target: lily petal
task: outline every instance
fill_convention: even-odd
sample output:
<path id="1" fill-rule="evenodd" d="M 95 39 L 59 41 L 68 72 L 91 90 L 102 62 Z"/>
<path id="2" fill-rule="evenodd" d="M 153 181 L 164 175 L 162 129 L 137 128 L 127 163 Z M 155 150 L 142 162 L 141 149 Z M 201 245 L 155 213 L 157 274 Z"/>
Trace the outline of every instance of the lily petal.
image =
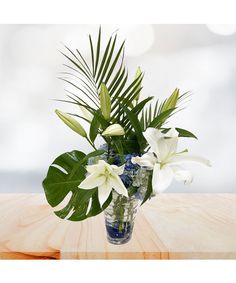
<path id="1" fill-rule="evenodd" d="M 103 160 L 99 160 L 98 163 L 91 165 L 87 165 L 86 168 L 87 172 L 91 174 L 93 173 L 97 173 L 98 175 L 98 172 L 102 172 L 101 173 L 105 170 L 103 169 L 106 168 L 108 164 Z"/>
<path id="2" fill-rule="evenodd" d="M 153 190 L 157 193 L 161 193 L 165 190 L 167 189 L 167 188 L 171 183 L 173 179 L 173 172 L 169 166 L 165 166 L 161 168 L 160 169 L 160 164 L 156 163 L 158 164 L 155 164 L 153 172 L 152 183 Z"/>
<path id="3" fill-rule="evenodd" d="M 115 165 L 111 165 L 111 167 L 114 173 L 119 174 L 117 175 L 122 175 L 124 171 L 125 165 L 125 164 L 121 166 L 119 166 L 119 167 Z"/>
<path id="4" fill-rule="evenodd" d="M 131 162 L 135 164 L 137 164 L 141 166 L 148 167 L 151 169 L 152 169 L 157 161 L 157 160 L 153 154 L 151 153 L 146 153 L 140 157 L 139 156 L 133 157 L 132 156 Z"/>
<path id="5" fill-rule="evenodd" d="M 156 152 L 157 157 L 159 161 L 159 162 L 166 161 L 170 155 L 171 151 L 170 152 L 169 144 L 170 142 L 164 137 L 163 137 L 159 139 L 158 138 L 157 145 L 158 150 Z"/>
<path id="6" fill-rule="evenodd" d="M 94 164 L 92 165 L 87 165 L 86 168 L 87 172 L 91 174 L 93 173 L 97 173 L 99 169 L 99 172 L 102 168 L 100 164 Z"/>
<path id="7" fill-rule="evenodd" d="M 158 147 L 158 151 L 157 155 L 160 162 L 164 161 L 167 162 L 172 155 L 176 153 L 177 149 L 178 141 L 178 137 L 179 133 L 174 129 L 176 128 L 171 128 L 164 136 L 158 139 L 157 143 Z"/>
<path id="8" fill-rule="evenodd" d="M 186 183 L 190 183 L 194 180 L 193 179 L 192 175 L 190 171 L 186 170 L 179 166 L 175 166 L 171 167 L 173 171 L 174 177 L 177 181 L 184 181 Z"/>
<path id="9" fill-rule="evenodd" d="M 115 191 L 116 189 L 116 192 L 125 196 L 126 197 L 128 197 L 128 193 L 127 190 L 124 185 L 120 178 L 117 176 L 113 176 L 115 177 L 110 178 L 109 183 L 110 181 L 110 185 Z"/>
<path id="10" fill-rule="evenodd" d="M 106 181 L 104 184 L 98 187 L 98 196 L 99 202 L 101 206 L 102 208 L 102 206 L 108 198 L 112 190 L 108 183 Z"/>
<path id="11" fill-rule="evenodd" d="M 183 153 L 179 154 L 176 154 L 169 162 L 170 165 L 177 165 L 185 163 L 195 163 L 199 164 L 199 163 L 207 166 L 211 166 L 210 161 L 202 157 L 198 156 L 190 155 L 186 152 Z"/>
<path id="12" fill-rule="evenodd" d="M 96 187 L 101 186 L 106 180 L 105 176 L 101 175 L 96 174 L 98 173 L 94 173 L 89 175 L 79 184 L 81 185 L 77 186 L 82 189 L 92 189 Z"/>
<path id="13" fill-rule="evenodd" d="M 178 131 L 174 128 L 172 128 L 167 132 L 166 132 L 165 136 L 167 137 L 174 138 L 179 136 L 179 135 Z"/>
<path id="14" fill-rule="evenodd" d="M 171 155 L 171 154 L 176 152 L 177 151 L 178 139 L 179 134 L 177 130 L 175 128 L 171 128 L 165 135 L 165 139 L 166 145 L 168 149 L 168 154 Z"/>
<path id="15" fill-rule="evenodd" d="M 149 128 L 148 127 L 144 133 L 143 131 L 143 135 L 147 141 L 151 148 L 151 151 L 157 154 L 158 157 L 159 155 L 158 143 L 157 143 L 160 138 L 164 137 L 164 136 L 161 131 L 158 130 L 154 128 L 150 127 Z"/>

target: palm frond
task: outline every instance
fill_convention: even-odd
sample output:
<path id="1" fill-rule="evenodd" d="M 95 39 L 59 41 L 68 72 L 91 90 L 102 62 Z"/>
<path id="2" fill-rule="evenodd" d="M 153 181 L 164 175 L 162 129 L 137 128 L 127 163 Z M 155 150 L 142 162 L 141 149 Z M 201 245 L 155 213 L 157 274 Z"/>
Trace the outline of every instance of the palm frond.
<path id="1" fill-rule="evenodd" d="M 93 97 L 93 95 L 91 98 L 91 95 L 76 84 L 68 80 L 61 77 L 58 78 L 62 80 L 65 82 L 66 82 L 81 92 L 96 106 L 94 107 L 99 107 L 99 105 Z"/>
<path id="2" fill-rule="evenodd" d="M 84 117 L 80 115 L 71 113 L 69 112 L 65 113 L 68 114 L 69 114 L 69 115 L 77 117 L 89 123 L 90 123 L 90 121 Z"/>
<path id="3" fill-rule="evenodd" d="M 121 105 L 130 105 L 142 88 L 140 88 L 143 77 L 143 73 L 142 75 L 128 83 L 128 73 L 124 65 L 124 47 L 125 41 L 118 45 L 117 44 L 117 35 L 116 33 L 110 36 L 105 46 L 104 52 L 102 52 L 102 35 L 101 28 L 100 26 L 97 39 L 95 43 L 94 42 L 91 35 L 89 35 L 89 40 L 91 63 L 90 67 L 78 48 L 74 53 L 69 47 L 65 46 L 66 52 L 61 52 L 69 62 L 69 64 L 64 64 L 65 67 L 69 69 L 69 71 L 63 72 L 61 79 L 72 87 L 74 88 L 76 100 L 80 103 L 85 104 L 91 104 L 95 112 L 100 106 L 100 101 L 99 96 L 101 83 L 103 83 L 107 86 L 111 100 L 111 122 L 121 121 Z M 123 112 L 123 118 L 126 116 Z"/>
<path id="4" fill-rule="evenodd" d="M 113 70 L 114 70 L 118 60 L 119 60 L 121 52 L 122 52 L 124 46 L 125 40 L 120 47 L 120 48 L 117 53 L 111 66 L 104 81 L 106 85 L 109 80 L 113 72 Z M 122 60 L 122 65 L 123 63 L 123 58 Z"/>
<path id="5" fill-rule="evenodd" d="M 149 97 L 145 99 L 137 104 L 131 111 L 132 113 L 138 117 L 139 117 L 139 115 L 142 111 L 145 106 L 149 101 L 153 99 L 153 97 Z M 122 123 L 121 123 L 125 130 L 126 134 L 129 134 L 132 129 L 132 125 L 130 121 L 126 115 L 123 119 Z M 141 128 L 143 131 L 143 124 L 142 115 L 140 121 Z"/>
<path id="6" fill-rule="evenodd" d="M 101 27 L 100 25 L 99 30 L 97 43 L 96 54 L 96 60 L 95 67 L 95 71 L 94 75 L 96 74 L 99 60 L 100 53 L 101 37 Z"/>
<path id="7" fill-rule="evenodd" d="M 124 60 L 124 48 L 123 50 L 120 66 L 117 72 L 114 76 L 114 77 L 111 82 L 108 86 L 108 89 L 110 92 L 111 97 L 113 92 L 112 90 L 114 87 L 114 91 L 119 84 L 123 77 L 125 73 L 125 68 L 123 64 Z M 109 82 L 106 82 L 106 86 L 108 83 Z M 116 85 L 116 87 L 113 86 Z"/>
<path id="8" fill-rule="evenodd" d="M 90 50 L 91 54 L 92 66 L 92 70 L 93 76 L 93 78 L 95 73 L 95 69 L 94 54 L 93 44 L 92 40 L 91 35 L 89 35 Z"/>
<path id="9" fill-rule="evenodd" d="M 169 98 L 164 100 L 163 102 L 159 103 L 158 99 L 154 106 L 150 104 L 147 108 L 142 111 L 141 122 L 142 130 L 144 131 L 149 127 L 154 127 L 158 128 L 162 126 L 166 121 L 168 119 L 175 114 L 184 109 L 182 108 L 181 107 L 181 103 L 186 100 L 186 98 L 190 96 L 190 92 L 186 92 L 181 95 L 179 95 L 179 89 L 175 89 L 174 91 Z"/>
<path id="10" fill-rule="evenodd" d="M 74 79 L 76 83 L 76 80 L 79 81 L 83 82 L 84 85 L 83 86 L 87 92 L 91 94 L 98 103 L 99 101 L 98 96 L 95 90 L 93 89 L 92 89 L 91 85 L 90 85 L 80 77 L 72 73 L 66 72 L 60 72 L 61 75 L 65 75 L 66 77 L 62 76 L 64 77 L 59 77 L 60 80 L 60 78 L 69 80 L 70 79 Z"/>
<path id="11" fill-rule="evenodd" d="M 109 40 L 106 46 L 104 54 L 102 58 L 101 63 L 98 69 L 98 71 L 99 72 L 95 73 L 96 79 L 95 78 L 96 83 L 97 83 L 102 73 L 102 71 L 105 65 L 107 58 L 111 43 L 112 39 L 112 35 L 109 39 Z M 99 88 L 99 83 L 98 86 Z"/>
<path id="12" fill-rule="evenodd" d="M 72 91 L 66 89 L 68 100 L 61 100 L 62 102 L 71 103 L 76 105 L 85 107 L 93 116 L 92 122 L 77 114 L 71 114 L 90 123 L 90 130 L 89 137 L 93 143 L 97 135 L 106 129 L 109 125 L 117 123 L 121 125 L 125 131 L 125 136 L 121 137 L 113 137 L 109 138 L 111 143 L 115 146 L 120 153 L 136 145 L 136 150 L 139 146 L 140 150 L 145 148 L 145 140 L 142 133 L 148 127 L 152 127 L 161 128 L 171 116 L 181 110 L 180 105 L 189 97 L 189 93 L 179 94 L 179 89 L 175 90 L 172 95 L 161 103 L 157 100 L 154 105 L 149 102 L 154 98 L 149 97 L 139 102 L 139 96 L 142 89 L 142 83 L 144 74 L 139 67 L 134 78 L 130 80 L 128 76 L 128 71 L 124 63 L 124 41 L 118 45 L 117 33 L 112 34 L 104 45 L 103 50 L 102 34 L 102 30 L 100 26 L 96 41 L 89 35 L 89 42 L 91 63 L 90 65 L 80 51 L 76 48 L 75 52 L 65 45 L 65 52 L 61 52 L 65 57 L 69 63 L 63 65 L 68 69 L 61 73 L 60 79 L 69 85 Z M 107 98 L 100 99 L 101 87 L 102 85 L 106 87 L 108 93 Z M 104 119 L 105 112 L 101 110 L 109 99 L 109 115 Z M 187 132 L 182 131 L 183 135 L 187 135 Z"/>

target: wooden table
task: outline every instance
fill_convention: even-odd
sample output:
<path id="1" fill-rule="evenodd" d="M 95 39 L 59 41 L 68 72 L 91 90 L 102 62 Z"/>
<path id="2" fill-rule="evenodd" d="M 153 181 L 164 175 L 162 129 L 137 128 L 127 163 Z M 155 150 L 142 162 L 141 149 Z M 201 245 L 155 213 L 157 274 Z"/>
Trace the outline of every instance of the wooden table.
<path id="1" fill-rule="evenodd" d="M 102 214 L 90 219 L 80 222 L 63 221 L 55 216 L 42 194 L 0 194 L 0 259 L 7 259 L 236 259 L 236 194 L 163 194 L 153 199 L 140 208 L 136 220 L 133 237 L 129 243 L 120 246 L 112 245 L 107 242 L 103 216 Z"/>

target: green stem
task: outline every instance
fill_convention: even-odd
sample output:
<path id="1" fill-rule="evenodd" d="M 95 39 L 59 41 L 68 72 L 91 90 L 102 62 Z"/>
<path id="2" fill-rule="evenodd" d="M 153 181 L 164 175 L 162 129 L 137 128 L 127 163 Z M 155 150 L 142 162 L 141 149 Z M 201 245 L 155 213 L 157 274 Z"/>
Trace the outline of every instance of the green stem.
<path id="1" fill-rule="evenodd" d="M 85 137 L 86 139 L 92 147 L 96 150 L 97 150 L 97 149 L 94 144 L 90 141 L 88 137 L 87 136 Z"/>

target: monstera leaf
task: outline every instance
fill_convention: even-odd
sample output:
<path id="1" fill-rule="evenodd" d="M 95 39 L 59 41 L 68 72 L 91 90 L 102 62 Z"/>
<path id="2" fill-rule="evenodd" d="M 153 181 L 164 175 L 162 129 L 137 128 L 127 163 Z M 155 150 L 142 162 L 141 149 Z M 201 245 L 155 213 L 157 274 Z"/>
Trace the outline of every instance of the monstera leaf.
<path id="1" fill-rule="evenodd" d="M 98 150 L 86 155 L 82 152 L 78 151 L 67 152 L 56 158 L 49 168 L 47 175 L 43 183 L 45 193 L 48 203 L 53 207 L 55 207 L 61 203 L 67 195 L 71 192 L 72 194 L 68 203 L 63 209 L 55 212 L 56 215 L 61 218 L 66 218 L 72 221 L 80 221 L 89 217 L 94 216 L 100 213 L 108 206 L 111 201 L 112 196 L 110 195 L 108 199 L 101 208 L 98 198 L 98 193 L 97 188 L 89 190 L 83 190 L 78 188 L 79 184 L 85 179 L 86 172 L 85 165 L 87 164 L 88 158 L 100 155 L 105 151 Z"/>

